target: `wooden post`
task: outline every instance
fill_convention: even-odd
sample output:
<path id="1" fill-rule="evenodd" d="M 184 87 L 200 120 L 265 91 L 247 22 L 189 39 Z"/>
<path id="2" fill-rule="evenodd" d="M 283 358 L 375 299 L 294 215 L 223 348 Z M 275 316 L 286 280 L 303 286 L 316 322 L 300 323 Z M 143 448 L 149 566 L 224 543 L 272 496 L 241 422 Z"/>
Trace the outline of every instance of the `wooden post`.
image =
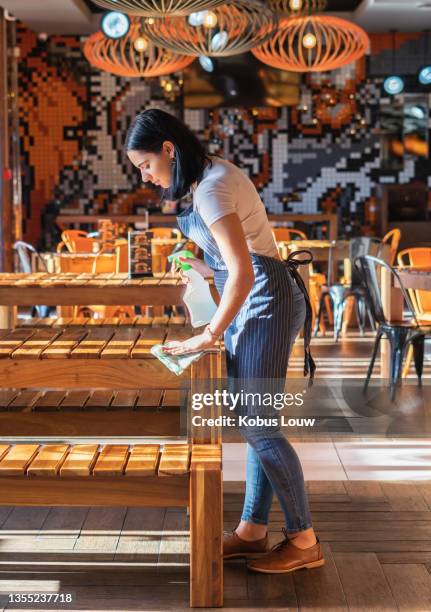
<path id="1" fill-rule="evenodd" d="M 8 57 L 7 34 L 7 22 L 4 16 L 4 10 L 0 8 L 0 242 L 1 246 L 0 251 L 0 270 L 8 272 L 13 271 L 12 240 L 12 220 L 11 187 L 9 159 L 9 150 L 8 107 Z"/>
<path id="2" fill-rule="evenodd" d="M 221 464 L 221 446 L 216 447 L 204 445 L 193 445 L 192 454 L 190 480 L 190 606 L 195 607 L 221 607 L 223 602 L 223 486 Z"/>
<path id="3" fill-rule="evenodd" d="M 17 306 L 0 306 L 0 329 L 11 329 L 15 327 L 17 320 Z"/>

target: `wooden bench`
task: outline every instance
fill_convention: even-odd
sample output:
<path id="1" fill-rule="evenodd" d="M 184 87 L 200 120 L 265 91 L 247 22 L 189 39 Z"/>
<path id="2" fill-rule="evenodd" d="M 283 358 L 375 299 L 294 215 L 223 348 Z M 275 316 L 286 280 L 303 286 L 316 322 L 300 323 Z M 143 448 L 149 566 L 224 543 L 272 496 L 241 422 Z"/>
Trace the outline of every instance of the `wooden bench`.
<path id="1" fill-rule="evenodd" d="M 134 436 L 156 436 L 160 437 L 185 435 L 187 426 L 185 410 L 187 399 L 186 391 L 175 389 L 128 389 L 116 390 L 94 389 L 27 389 L 8 388 L 0 390 L 0 436 L 78 436 L 129 436 L 132 430 Z"/>
<path id="2" fill-rule="evenodd" d="M 165 318 L 132 326 L 73 325 L 64 327 L 24 327 L 0 331 L 0 385 L 4 410 L 0 410 L 0 422 L 8 432 L 0 442 L 3 456 L 0 462 L 0 497 L 6 505 L 55 505 L 190 506 L 190 604 L 197 607 L 217 607 L 223 605 L 221 439 L 217 428 L 192 428 L 187 414 L 187 444 L 181 447 L 181 457 L 173 457 L 184 473 L 165 473 L 169 453 L 179 452 L 180 446 L 149 449 L 147 445 L 107 445 L 100 450 L 97 444 L 90 450 L 82 474 L 66 475 L 68 463 L 76 456 L 82 461 L 80 445 L 40 443 L 45 434 L 35 433 L 40 440 L 29 446 L 16 440 L 19 428 L 40 432 L 43 422 L 55 416 L 49 434 L 58 434 L 57 425 L 71 425 L 70 433 L 60 437 L 76 436 L 76 428 L 88 426 L 99 437 L 108 419 L 115 425 L 116 410 L 129 403 L 130 426 L 125 435 L 138 435 L 135 425 L 136 416 L 147 407 L 144 403 L 155 403 L 155 393 L 159 392 L 153 424 L 163 429 L 163 403 L 176 402 L 181 391 L 192 390 L 201 379 L 221 378 L 221 346 L 210 350 L 181 376 L 175 376 L 150 353 L 153 344 L 188 338 L 194 331 L 184 325 L 166 324 Z M 68 419 L 67 407 L 84 411 L 73 427 Z M 101 419 L 100 412 L 92 419 L 92 407 L 97 409 L 103 400 L 110 417 Z M 152 458 L 154 473 L 144 476 L 139 470 L 148 465 L 149 453 Z M 142 414 L 141 425 L 146 428 L 147 414 Z M 82 393 L 91 388 L 90 395 L 84 400 Z M 210 407 L 210 415 L 215 416 L 215 408 Z"/>
<path id="3" fill-rule="evenodd" d="M 167 444 L 162 447 L 157 444 L 114 445 L 84 444 L 11 444 L 2 442 L 0 446 L 0 505 L 33 506 L 126 506 L 133 507 L 156 506 L 181 506 L 190 508 L 190 606 L 195 607 L 217 607 L 223 605 L 222 538 L 222 491 L 221 446 L 212 444 L 197 445 L 181 444 Z"/>

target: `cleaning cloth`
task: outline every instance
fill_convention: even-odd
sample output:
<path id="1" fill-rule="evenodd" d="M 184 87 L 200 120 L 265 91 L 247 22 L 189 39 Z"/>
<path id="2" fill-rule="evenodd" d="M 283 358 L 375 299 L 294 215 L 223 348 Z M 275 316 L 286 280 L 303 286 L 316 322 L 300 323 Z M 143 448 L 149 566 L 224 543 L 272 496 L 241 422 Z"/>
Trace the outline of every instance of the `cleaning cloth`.
<path id="1" fill-rule="evenodd" d="M 157 358 L 171 371 L 178 376 L 180 376 L 190 364 L 199 359 L 204 353 L 203 351 L 181 355 L 171 355 L 164 352 L 162 347 L 172 347 L 181 343 L 178 341 L 171 341 L 164 345 L 158 344 L 151 347 L 151 353 Z"/>

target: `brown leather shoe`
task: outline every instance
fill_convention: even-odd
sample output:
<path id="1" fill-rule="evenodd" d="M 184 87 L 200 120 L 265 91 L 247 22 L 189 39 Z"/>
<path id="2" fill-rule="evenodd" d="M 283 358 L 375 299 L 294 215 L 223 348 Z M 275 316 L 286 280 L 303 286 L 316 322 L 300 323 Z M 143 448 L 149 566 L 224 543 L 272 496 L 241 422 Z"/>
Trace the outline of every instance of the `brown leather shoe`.
<path id="1" fill-rule="evenodd" d="M 250 541 L 242 540 L 236 533 L 234 529 L 232 532 L 224 532 L 223 545 L 223 559 L 244 558 L 256 558 L 266 554 L 270 551 L 268 538 L 268 534 L 263 538 L 258 540 Z"/>
<path id="2" fill-rule="evenodd" d="M 282 529 L 286 539 L 272 547 L 271 551 L 258 560 L 247 563 L 247 568 L 256 572 L 269 573 L 286 573 L 298 570 L 304 568 L 315 568 L 324 565 L 325 561 L 321 549 L 320 543 L 318 537 L 316 544 L 306 549 L 301 549 L 295 546 L 289 539 L 287 535 L 287 531 Z"/>

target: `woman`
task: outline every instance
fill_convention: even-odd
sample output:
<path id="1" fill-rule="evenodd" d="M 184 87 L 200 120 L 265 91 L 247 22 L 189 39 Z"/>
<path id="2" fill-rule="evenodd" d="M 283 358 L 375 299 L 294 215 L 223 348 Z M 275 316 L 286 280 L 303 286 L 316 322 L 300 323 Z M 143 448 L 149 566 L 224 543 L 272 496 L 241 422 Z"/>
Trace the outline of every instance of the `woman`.
<path id="1" fill-rule="evenodd" d="M 263 204 L 253 184 L 241 170 L 229 162 L 217 157 L 209 157 L 195 135 L 178 119 L 158 109 L 150 109 L 138 115 L 129 129 L 126 140 L 126 150 L 130 161 L 140 170 L 143 182 L 150 182 L 167 190 L 171 199 L 179 199 L 192 190 L 194 203 L 176 218 L 182 233 L 200 246 L 204 252 L 204 261 L 187 259 L 193 268 L 205 276 L 213 275 L 221 300 L 215 315 L 202 333 L 183 342 L 177 347 L 165 350 L 172 354 L 182 354 L 208 349 L 224 334 L 228 379 L 285 379 L 288 359 L 293 343 L 310 311 L 305 289 L 293 265 L 288 265 L 280 259 Z M 316 567 L 324 563 L 320 545 L 313 530 L 301 466 L 296 453 L 279 428 L 246 428 L 242 432 L 247 441 L 247 469 L 246 492 L 241 520 L 236 529 L 224 535 L 224 558 L 256 558 L 247 565 L 252 570 L 267 573 L 283 573 L 306 567 Z M 267 528 L 273 491 L 277 496 L 286 518 L 283 541 L 269 550 Z M 314 372 L 314 364 L 309 353 L 310 321 L 308 316 L 304 337 L 306 348 L 306 371 Z"/>

